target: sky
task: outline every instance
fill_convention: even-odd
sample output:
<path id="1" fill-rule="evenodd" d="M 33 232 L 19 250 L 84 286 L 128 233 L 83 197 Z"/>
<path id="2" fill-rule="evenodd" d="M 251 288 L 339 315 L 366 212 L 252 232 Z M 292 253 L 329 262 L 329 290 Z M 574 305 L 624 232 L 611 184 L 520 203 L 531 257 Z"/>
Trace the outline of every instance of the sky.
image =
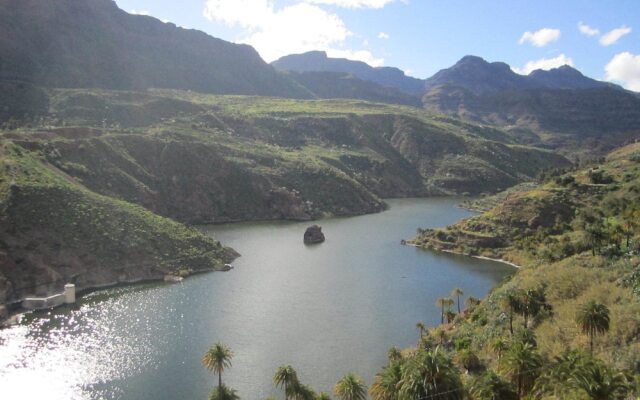
<path id="1" fill-rule="evenodd" d="M 467 54 L 476 55 L 490 61 L 504 61 L 515 71 L 524 75 L 537 68 L 548 69 L 567 64 L 594 78 L 618 83 L 631 90 L 640 91 L 640 0 L 546 0 L 536 1 L 512 0 L 221 0 L 116 0 L 117 4 L 127 12 L 152 16 L 185 28 L 201 30 L 213 36 L 233 42 L 251 44 L 266 62 L 270 62 L 282 56 L 314 50 L 324 50 L 332 57 L 342 57 L 364 61 L 374 66 L 393 66 L 405 70 L 407 74 L 420 78 L 427 78 L 439 70 L 450 66 Z"/>

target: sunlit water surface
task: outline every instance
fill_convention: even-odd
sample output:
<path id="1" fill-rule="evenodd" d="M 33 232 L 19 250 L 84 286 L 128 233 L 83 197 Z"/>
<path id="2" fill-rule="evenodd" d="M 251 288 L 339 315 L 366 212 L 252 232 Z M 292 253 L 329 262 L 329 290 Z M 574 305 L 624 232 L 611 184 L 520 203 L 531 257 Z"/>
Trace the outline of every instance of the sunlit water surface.
<path id="1" fill-rule="evenodd" d="M 413 237 L 417 227 L 445 226 L 470 214 L 456 207 L 457 199 L 410 199 L 390 201 L 390 210 L 374 215 L 320 221 L 327 238 L 324 244 L 305 247 L 301 238 L 308 223 L 245 223 L 201 228 L 242 253 L 231 272 L 202 274 L 178 284 L 147 284 L 107 290 L 84 296 L 76 306 L 27 315 L 21 325 L 0 332 L 0 399 L 205 399 L 216 381 L 199 363 L 203 354 L 211 343 L 221 340 L 234 350 L 233 366 L 222 378 L 245 399 L 262 399 L 279 393 L 270 382 L 274 372 L 280 364 L 293 364 L 301 380 L 318 390 L 330 392 L 335 382 L 348 371 L 361 375 L 368 384 L 384 364 L 388 347 L 414 345 L 418 335 L 414 325 L 419 320 L 433 326 L 439 322 L 439 310 L 433 305 L 438 297 L 447 296 L 453 287 L 462 287 L 467 295 L 482 297 L 513 269 L 505 265 L 458 256 L 428 252 L 399 244 L 401 239 Z"/>

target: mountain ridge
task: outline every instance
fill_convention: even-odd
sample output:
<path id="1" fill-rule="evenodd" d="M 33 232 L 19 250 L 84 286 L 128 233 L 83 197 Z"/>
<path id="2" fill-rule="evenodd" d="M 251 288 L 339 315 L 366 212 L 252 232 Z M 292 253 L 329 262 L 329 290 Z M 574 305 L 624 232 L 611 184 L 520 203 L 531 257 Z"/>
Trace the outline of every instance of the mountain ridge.
<path id="1" fill-rule="evenodd" d="M 312 94 L 284 76 L 262 60 L 253 47 L 230 43 L 196 30 L 187 30 L 151 17 L 127 14 L 111 0 L 88 0 L 80 2 L 69 0 L 1 0 L 0 5 L 0 51 L 3 55 L 0 65 L 0 79 L 24 81 L 46 87 L 89 88 L 93 87 L 124 90 L 139 90 L 153 87 L 179 89 L 213 93 L 277 96 L 300 98 L 313 98 Z"/>
<path id="2" fill-rule="evenodd" d="M 411 95 L 421 96 L 424 90 L 424 80 L 412 77 L 406 75 L 404 71 L 394 67 L 373 67 L 366 63 L 361 61 L 350 60 L 345 58 L 330 58 L 325 51 L 312 51 L 300 54 L 295 54 L 284 56 L 270 64 L 278 69 L 299 72 L 339 72 L 351 74 L 363 80 L 372 81 L 384 86 L 392 87 Z"/>

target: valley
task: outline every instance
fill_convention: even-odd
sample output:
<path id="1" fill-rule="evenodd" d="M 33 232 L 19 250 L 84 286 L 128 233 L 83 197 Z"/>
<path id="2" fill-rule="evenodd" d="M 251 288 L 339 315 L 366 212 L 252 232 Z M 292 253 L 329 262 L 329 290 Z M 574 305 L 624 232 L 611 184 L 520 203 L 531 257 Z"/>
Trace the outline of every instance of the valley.
<path id="1" fill-rule="evenodd" d="M 410 400 L 436 398 L 455 400 L 629 400 L 640 395 L 640 105 L 637 56 L 618 40 L 636 33 L 626 24 L 605 32 L 584 23 L 522 32 L 523 16 L 538 21 L 540 11 L 510 15 L 513 22 L 473 28 L 493 3 L 471 15 L 476 3 L 447 4 L 447 36 L 427 31 L 440 24 L 422 2 L 351 0 L 235 1 L 211 0 L 176 11 L 174 2 L 152 2 L 154 9 L 173 10 L 170 18 L 160 19 L 127 0 L 0 0 L 0 325 L 0 397 L 74 399 L 178 398 L 243 399 L 327 400 L 330 389 L 341 400 Z M 60 293 L 69 282 L 79 290 L 78 303 L 23 314 L 22 300 Z M 302 242 L 306 227 L 318 224 L 326 237 L 313 245 Z M 411 70 L 388 66 L 391 61 L 431 74 L 413 78 Z M 572 5 L 571 19 L 590 7 Z M 419 15 L 431 23 L 403 24 Z M 388 12 L 400 18 L 370 19 Z M 491 61 L 471 53 L 511 62 Z"/>

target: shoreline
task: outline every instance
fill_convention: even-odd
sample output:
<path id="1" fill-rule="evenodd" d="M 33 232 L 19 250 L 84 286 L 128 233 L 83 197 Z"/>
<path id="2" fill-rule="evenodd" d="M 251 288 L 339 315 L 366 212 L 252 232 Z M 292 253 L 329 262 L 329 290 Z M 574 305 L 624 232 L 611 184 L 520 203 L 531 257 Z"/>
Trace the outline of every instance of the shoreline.
<path id="1" fill-rule="evenodd" d="M 169 282 L 165 281 L 164 276 L 157 278 L 145 278 L 130 280 L 112 282 L 80 288 L 76 293 L 76 303 L 70 304 L 61 304 L 57 306 L 40 309 L 36 309 L 32 310 L 26 309 L 21 306 L 23 299 L 10 303 L 6 303 L 7 307 L 8 315 L 6 319 L 0 321 L 0 330 L 10 328 L 20 323 L 24 315 L 28 313 L 47 311 L 66 306 L 72 306 L 78 302 L 82 297 L 96 292 L 121 287 L 128 287 L 153 283 L 163 283 L 169 285 L 183 282 Z M 206 273 L 221 272 L 229 272 L 222 270 L 205 268 L 192 271 L 185 279 L 198 275 Z"/>
<path id="2" fill-rule="evenodd" d="M 419 246 L 415 244 L 404 241 L 403 244 L 409 246 L 421 249 L 439 252 L 443 252 L 451 254 L 458 255 L 484 260 L 496 262 L 508 265 L 517 269 L 522 269 L 523 267 L 507 260 L 476 255 L 472 255 L 470 254 L 452 250 L 442 249 L 435 249 L 437 248 Z"/>

